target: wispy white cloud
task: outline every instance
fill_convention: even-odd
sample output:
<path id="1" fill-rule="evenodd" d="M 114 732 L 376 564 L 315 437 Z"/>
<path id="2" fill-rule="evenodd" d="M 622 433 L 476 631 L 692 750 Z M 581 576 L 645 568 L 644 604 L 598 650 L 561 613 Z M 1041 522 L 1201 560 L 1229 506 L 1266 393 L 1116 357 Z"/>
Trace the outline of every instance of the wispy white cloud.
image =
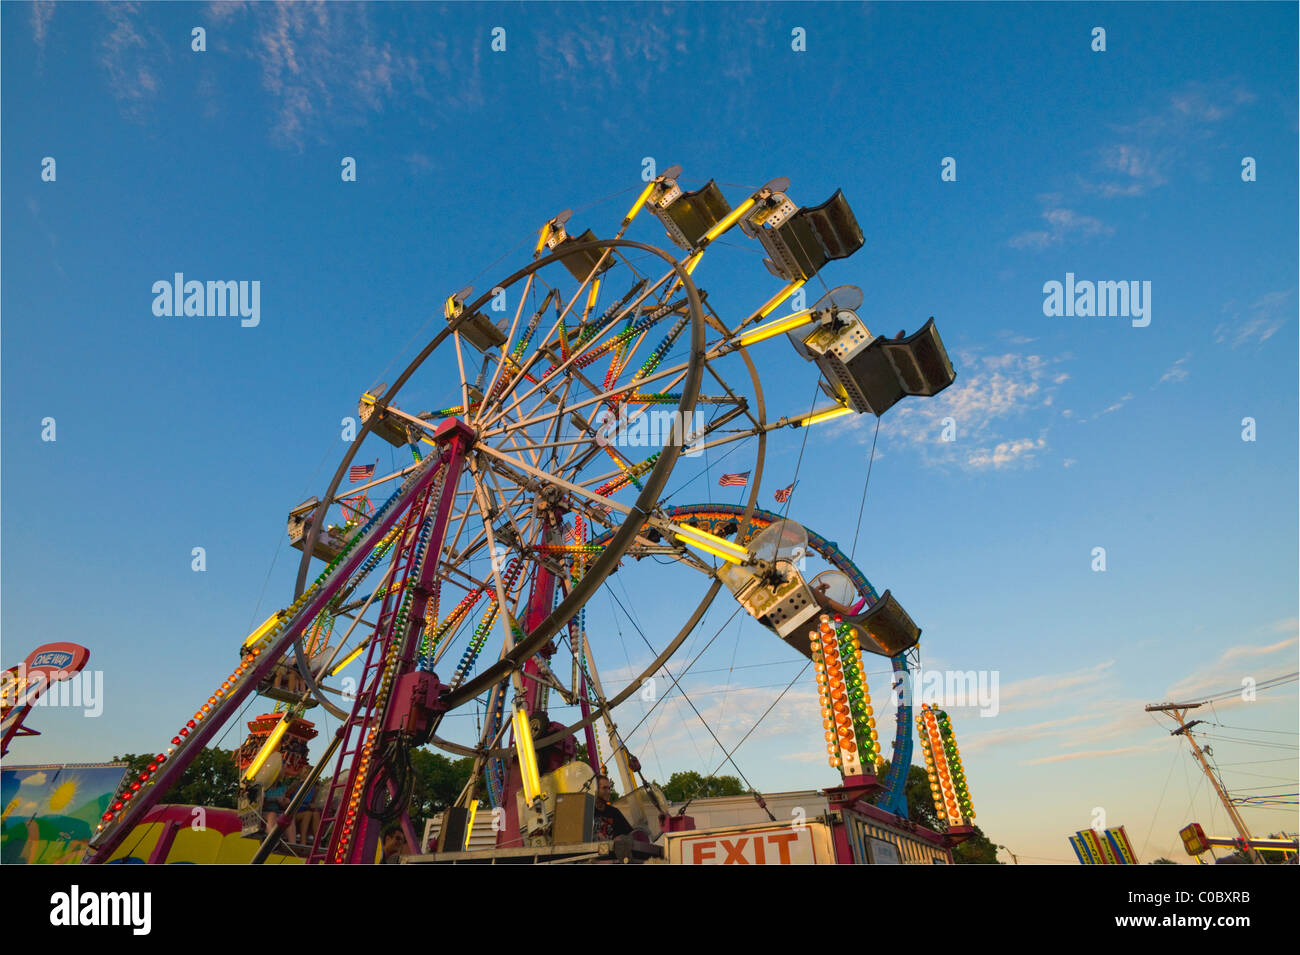
<path id="1" fill-rule="evenodd" d="M 1087 420 L 1094 421 L 1106 415 L 1111 414 L 1120 410 L 1134 397 L 1131 392 L 1122 396 L 1117 400 L 1103 409 L 1094 414 Z"/>
<path id="2" fill-rule="evenodd" d="M 32 23 L 33 39 L 39 49 L 43 51 L 50 21 L 53 15 L 55 7 L 53 0 L 36 0 L 32 6 Z"/>
<path id="3" fill-rule="evenodd" d="M 1229 319 L 1216 327 L 1214 333 L 1216 344 L 1230 343 L 1233 348 L 1251 344 L 1260 345 L 1267 341 L 1289 321 L 1295 318 L 1295 308 L 1289 304 L 1295 293 L 1295 289 L 1270 292 L 1244 308 L 1239 307 L 1236 302 L 1228 302 L 1223 308 L 1223 312 L 1230 315 Z"/>
<path id="4" fill-rule="evenodd" d="M 1215 124 L 1226 118 L 1240 107 L 1255 102 L 1256 96 L 1244 87 L 1222 82 L 1212 83 L 1194 82 L 1169 96 L 1169 104 L 1174 114 L 1198 125 Z"/>
<path id="5" fill-rule="evenodd" d="M 1166 94 L 1155 106 L 1138 113 L 1130 122 L 1116 125 L 1112 131 L 1119 140 L 1098 148 L 1093 171 L 1081 180 L 1083 189 L 1109 199 L 1144 195 L 1168 183 L 1173 169 L 1187 165 L 1182 161 L 1188 144 L 1214 137 L 1223 121 L 1241 107 L 1254 101 L 1255 97 L 1245 89 L 1225 82 L 1208 83 L 1194 82 Z"/>
<path id="6" fill-rule="evenodd" d="M 109 87 L 127 118 L 143 120 L 160 93 L 162 67 L 170 57 L 168 48 L 156 31 L 140 20 L 138 5 L 133 3 L 101 4 L 110 27 L 100 44 L 100 62 L 107 74 Z"/>
<path id="7" fill-rule="evenodd" d="M 1141 699 L 1107 696 L 1105 684 L 1099 681 L 1062 686 L 1063 698 L 1041 702 L 1038 707 L 1051 714 L 1068 713 L 1027 724 L 1005 724 L 983 731 L 979 722 L 962 749 L 972 752 L 999 750 L 1031 744 L 1041 753 L 1046 748 L 1046 756 L 1030 756 L 1024 764 L 1105 755 L 1097 748 L 1118 742 L 1146 748 L 1159 745 L 1163 739 L 1143 740 L 1154 724 Z"/>
<path id="8" fill-rule="evenodd" d="M 1165 737 L 1143 740 L 1159 722 L 1144 709 L 1160 691 L 1154 689 L 1149 699 L 1118 696 L 1110 691 L 1114 685 L 1116 661 L 1110 660 L 1071 672 L 1031 677 L 1002 685 L 999 702 L 1000 717 L 991 728 L 978 721 L 963 748 L 972 752 L 1029 744 L 1050 749 L 1022 762 L 1024 766 L 1143 753 L 1162 749 Z M 1238 685 L 1246 676 L 1259 681 L 1276 674 L 1273 670 L 1294 659 L 1297 642 L 1295 618 L 1287 618 L 1262 629 L 1288 634 L 1287 639 L 1259 644 L 1239 644 L 1223 650 L 1215 660 L 1188 673 L 1165 690 L 1163 699 L 1190 701 Z M 1234 696 L 1214 702 L 1214 712 L 1267 705 L 1244 697 Z M 1047 718 L 1018 724 L 1015 714 L 1042 711 Z"/>
<path id="9" fill-rule="evenodd" d="M 1011 236 L 1010 247 L 1026 250 L 1040 250 L 1070 242 L 1113 234 L 1114 229 L 1100 218 L 1076 211 L 1085 196 L 1111 200 L 1143 196 L 1168 184 L 1175 169 L 1187 166 L 1187 145 L 1215 137 L 1224 119 L 1256 99 L 1248 90 L 1230 83 L 1191 83 L 1167 93 L 1154 105 L 1134 110 L 1129 121 L 1113 125 L 1110 136 L 1085 160 L 1088 168 L 1078 170 L 1068 196 L 1060 193 L 1039 197 L 1044 224 Z"/>
<path id="10" fill-rule="evenodd" d="M 422 37 L 419 47 L 379 36 L 364 4 L 299 2 L 291 3 L 214 3 L 208 7 L 207 18 L 230 27 L 247 20 L 252 37 L 246 52 L 258 66 L 262 87 L 271 99 L 270 137 L 275 144 L 298 148 L 339 128 L 362 126 L 400 97 L 413 96 L 427 102 L 432 122 L 482 101 L 481 60 L 484 43 L 453 42 L 441 34 Z M 425 79 L 437 88 L 437 96 L 430 93 Z"/>
<path id="11" fill-rule="evenodd" d="M 794 734 L 806 738 L 819 724 L 819 701 L 810 675 L 783 695 L 781 687 L 750 687 L 715 684 L 696 685 L 688 689 L 689 705 L 677 691 L 662 701 L 649 721 L 628 739 L 629 749 L 645 754 L 651 737 L 655 756 L 667 766 L 699 766 L 702 760 L 711 764 L 700 768 L 701 772 L 713 771 L 724 756 L 704 725 L 706 723 L 729 751 L 749 732 L 745 748 L 762 740 Z M 746 767 L 743 748 L 736 756 L 737 763 Z M 669 684 L 663 681 L 658 689 L 667 694 Z M 629 700 L 630 716 L 635 713 L 636 704 Z"/>
<path id="12" fill-rule="evenodd" d="M 1026 438 L 1000 442 L 990 449 L 979 449 L 969 452 L 966 459 L 967 467 L 977 470 L 999 469 L 1026 462 L 1033 458 L 1036 452 L 1043 449 L 1047 444 L 1042 437 L 1036 439 Z"/>
<path id="13" fill-rule="evenodd" d="M 1119 411 L 1125 407 L 1135 396 L 1131 393 L 1126 393 L 1105 407 L 1089 415 L 1078 416 L 1072 409 L 1065 409 L 1062 413 L 1063 417 L 1071 418 L 1081 424 L 1087 424 Z"/>
<path id="14" fill-rule="evenodd" d="M 906 447 L 920 453 L 923 465 L 952 466 L 971 471 L 1003 470 L 1030 465 L 1048 446 L 1044 425 L 1024 420 L 1035 412 L 1051 410 L 1059 387 L 1069 378 L 1056 367 L 1062 359 L 1050 359 L 1040 355 L 1015 353 L 988 354 L 978 349 L 965 349 L 958 357 L 959 378 L 940 395 L 920 401 L 906 400 L 893 408 L 881 422 L 880 447 L 884 449 Z M 833 424 L 827 434 L 835 440 L 869 441 L 872 433 L 862 418 L 853 417 Z M 942 441 L 948 418 L 956 432 L 953 441 Z"/>
<path id="15" fill-rule="evenodd" d="M 1093 696 L 1113 672 L 1115 660 L 1110 660 L 1092 666 L 1061 674 L 1046 674 L 1003 684 L 1000 689 L 1000 711 L 1004 713 L 1055 705 L 1067 699 Z"/>
<path id="16" fill-rule="evenodd" d="M 1267 644 L 1240 644 L 1225 649 L 1214 662 L 1197 670 L 1170 686 L 1165 693 L 1170 700 L 1185 700 L 1200 695 L 1207 695 L 1240 685 L 1243 679 L 1250 678 L 1257 681 L 1276 674 L 1259 671 L 1261 666 L 1269 666 L 1269 659 L 1279 664 L 1283 655 L 1294 662 L 1297 637 L 1291 636 L 1282 640 Z"/>
<path id="17" fill-rule="evenodd" d="M 1163 748 L 1163 741 L 1153 741 L 1148 743 L 1102 750 L 1088 750 L 1071 752 L 1038 758 L 1025 761 L 1022 765 L 1034 765 L 1056 763 L 1069 761 L 1130 755 L 1147 754 Z"/>
<path id="18" fill-rule="evenodd" d="M 1163 169 L 1163 159 L 1159 158 L 1152 148 L 1132 143 L 1119 143 L 1101 149 L 1099 166 L 1109 177 L 1106 181 L 1090 184 L 1093 190 L 1108 198 L 1141 195 L 1164 184 L 1166 179 Z"/>
<path id="19" fill-rule="evenodd" d="M 1039 196 L 1043 208 L 1040 215 L 1047 227 L 1023 232 L 1012 237 L 1008 242 L 1013 248 L 1040 250 L 1069 241 L 1113 234 L 1114 229 L 1095 217 L 1082 214 L 1062 204 L 1063 198 L 1058 194 Z"/>
<path id="20" fill-rule="evenodd" d="M 601 12 L 597 7 L 573 6 L 562 27 L 539 31 L 537 38 L 539 48 L 552 51 L 557 58 L 540 57 L 539 84 L 544 87 L 563 86 L 582 90 L 586 95 L 579 102 L 635 91 L 640 95 L 649 95 L 657 81 L 672 68 L 686 48 L 689 37 L 687 29 L 673 23 L 671 17 L 642 19 L 636 28 L 630 30 L 621 14 Z M 727 70 L 747 71 L 750 53 L 742 48 L 734 58 L 729 56 Z"/>
<path id="21" fill-rule="evenodd" d="M 1162 384 L 1170 382 L 1179 382 L 1187 379 L 1190 373 L 1186 365 L 1191 356 L 1190 353 L 1175 361 L 1164 373 L 1159 380 L 1158 384 Z"/>

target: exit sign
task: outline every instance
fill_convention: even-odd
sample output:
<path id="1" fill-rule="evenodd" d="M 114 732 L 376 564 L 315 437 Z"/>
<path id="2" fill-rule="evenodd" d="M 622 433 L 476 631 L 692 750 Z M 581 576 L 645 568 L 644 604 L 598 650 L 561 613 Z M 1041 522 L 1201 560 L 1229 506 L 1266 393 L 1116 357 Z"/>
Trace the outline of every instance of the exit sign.
<path id="1" fill-rule="evenodd" d="M 773 828 L 732 829 L 728 831 L 699 832 L 672 837 L 670 860 L 679 864 L 704 865 L 802 865 L 834 862 L 829 849 L 829 841 L 822 825 L 810 823 L 805 825 Z"/>

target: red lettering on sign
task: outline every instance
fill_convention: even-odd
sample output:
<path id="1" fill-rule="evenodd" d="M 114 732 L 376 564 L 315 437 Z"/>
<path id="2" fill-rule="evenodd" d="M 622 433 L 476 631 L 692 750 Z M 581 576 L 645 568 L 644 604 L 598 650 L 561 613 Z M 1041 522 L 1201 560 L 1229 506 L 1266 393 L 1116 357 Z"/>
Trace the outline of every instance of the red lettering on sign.
<path id="1" fill-rule="evenodd" d="M 702 864 L 707 861 L 714 859 L 715 855 L 713 849 L 716 845 L 716 841 L 700 841 L 693 844 L 693 860 L 694 864 Z M 705 848 L 708 849 L 707 857 L 704 853 Z"/>
<path id="2" fill-rule="evenodd" d="M 798 833 L 792 832 L 785 832 L 783 833 L 773 833 L 769 835 L 769 841 L 777 844 L 780 860 L 780 864 L 785 865 L 791 864 L 790 843 L 798 839 Z"/>
<path id="3" fill-rule="evenodd" d="M 749 864 L 743 853 L 744 846 L 748 840 L 742 836 L 734 846 L 727 840 L 720 840 L 722 846 L 727 852 L 727 857 L 722 864 Z"/>

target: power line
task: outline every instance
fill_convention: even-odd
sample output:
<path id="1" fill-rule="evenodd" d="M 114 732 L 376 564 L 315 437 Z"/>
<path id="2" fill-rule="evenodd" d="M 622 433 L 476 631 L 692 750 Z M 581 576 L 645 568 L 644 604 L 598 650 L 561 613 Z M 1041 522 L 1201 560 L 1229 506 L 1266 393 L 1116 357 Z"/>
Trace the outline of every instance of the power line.
<path id="1" fill-rule="evenodd" d="M 1281 735 L 1300 736 L 1296 731 L 1286 731 L 1268 730 L 1234 726 L 1218 723 L 1209 725 L 1215 725 L 1221 728 L 1237 731 L 1242 731 Z"/>
<path id="2" fill-rule="evenodd" d="M 1300 677 L 1299 671 L 1257 682 L 1253 687 L 1255 692 L 1276 687 L 1288 683 L 1297 681 Z M 1212 702 L 1240 695 L 1243 689 L 1241 686 L 1209 695 L 1198 701 L 1198 705 Z"/>
<path id="3" fill-rule="evenodd" d="M 1271 748 L 1292 751 L 1296 750 L 1294 746 L 1288 746 L 1283 744 L 1252 740 L 1215 734 L 1203 733 L 1201 738 L 1226 742 L 1235 742 L 1240 744 L 1266 748 Z"/>
<path id="4" fill-rule="evenodd" d="M 854 560 L 859 537 L 862 517 L 864 512 L 866 496 L 874 460 L 874 455 L 879 432 L 881 419 L 878 415 L 869 458 L 869 462 L 864 484 L 855 534 L 850 556 L 850 561 Z"/>
<path id="5" fill-rule="evenodd" d="M 664 671 L 672 680 L 682 698 L 690 707 L 699 719 L 701 723 L 718 746 L 725 754 L 726 748 L 718 738 L 705 718 L 689 697 L 681 686 L 679 680 L 672 677 L 671 673 L 665 664 Z M 614 600 L 618 602 L 624 613 L 650 649 L 653 653 L 654 647 L 645 636 L 636 622 L 622 605 L 615 595 Z M 730 760 L 733 767 L 740 776 L 742 780 L 750 790 L 754 790 L 754 788 L 738 765 L 734 760 Z M 612 588 L 609 592 L 613 596 Z"/>

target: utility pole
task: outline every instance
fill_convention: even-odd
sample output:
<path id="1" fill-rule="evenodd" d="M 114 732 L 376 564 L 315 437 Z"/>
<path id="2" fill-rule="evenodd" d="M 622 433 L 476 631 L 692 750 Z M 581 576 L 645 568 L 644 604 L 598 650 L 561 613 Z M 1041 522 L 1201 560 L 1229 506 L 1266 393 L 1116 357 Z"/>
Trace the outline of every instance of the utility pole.
<path id="1" fill-rule="evenodd" d="M 1189 731 L 1196 725 L 1204 721 L 1196 720 L 1188 723 L 1184 717 L 1190 710 L 1200 707 L 1202 703 L 1168 703 L 1146 706 L 1145 711 L 1165 713 L 1177 721 L 1179 725 L 1170 735 L 1182 735 L 1188 740 L 1194 755 L 1200 763 L 1205 774 L 1214 788 L 1246 848 L 1247 857 L 1255 864 L 1263 864 L 1263 860 L 1253 845 L 1252 838 L 1246 825 L 1220 782 L 1208 763 L 1201 748 Z"/>

